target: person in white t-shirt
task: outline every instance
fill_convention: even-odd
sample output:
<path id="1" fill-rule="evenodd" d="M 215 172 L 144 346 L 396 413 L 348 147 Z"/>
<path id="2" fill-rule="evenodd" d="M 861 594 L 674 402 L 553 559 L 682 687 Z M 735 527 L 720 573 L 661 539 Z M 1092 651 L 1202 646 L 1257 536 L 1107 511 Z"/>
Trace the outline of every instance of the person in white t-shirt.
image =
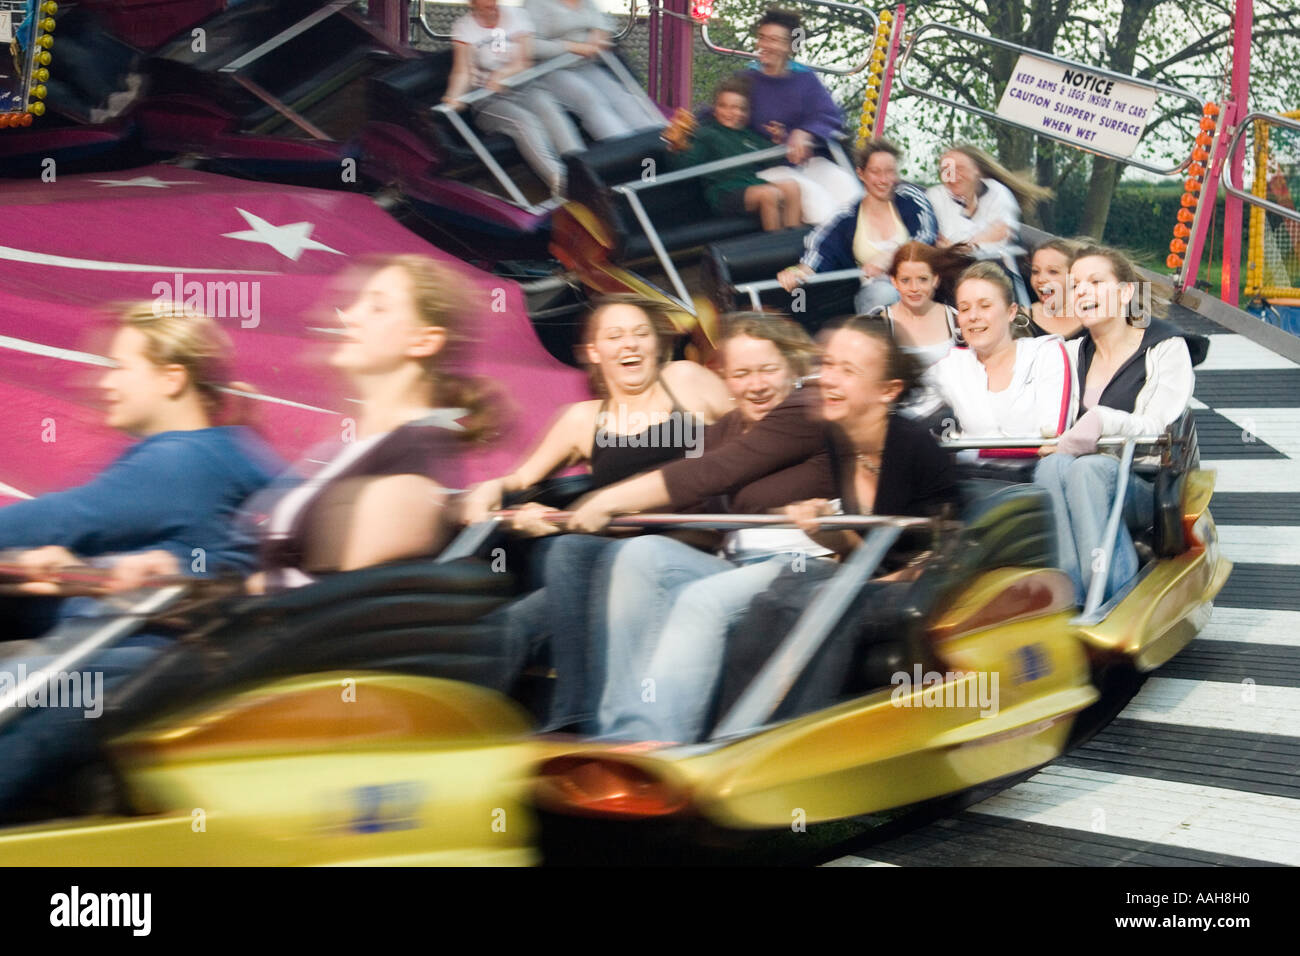
<path id="1" fill-rule="evenodd" d="M 1062 339 L 1056 335 L 1014 338 L 1013 325 L 1019 313 L 1007 275 L 995 262 L 978 262 L 964 270 L 956 284 L 957 321 L 966 346 L 953 348 L 930 368 L 926 380 L 940 400 L 952 408 L 960 433 L 969 437 L 1054 438 L 1073 423 L 1071 365 Z M 983 457 L 1036 457 L 1037 449 L 999 451 L 995 449 L 983 453 Z"/>
<path id="2" fill-rule="evenodd" d="M 527 163 L 546 184 L 554 196 L 562 195 L 565 187 L 565 170 L 560 155 L 584 147 L 579 132 L 552 95 L 533 82 L 517 89 L 503 85 L 506 79 L 532 66 L 530 47 L 533 29 L 527 14 L 520 8 L 499 6 L 496 0 L 470 0 L 469 13 L 457 19 L 452 28 L 454 63 L 444 102 L 460 109 L 460 98 L 472 90 L 486 87 L 495 94 L 475 102 L 471 108 L 478 127 L 485 132 L 498 132 L 510 137 Z"/>
<path id="3" fill-rule="evenodd" d="M 1036 203 L 1052 196 L 1050 191 L 1008 171 L 977 147 L 956 144 L 942 154 L 940 165 L 941 184 L 928 188 L 927 193 L 938 222 L 939 237 L 936 244 L 942 246 L 963 243 L 973 247 L 978 258 L 997 261 L 1006 269 L 1014 287 L 1016 301 L 1027 309 L 1031 303 L 1015 258 L 1026 251 L 1019 243 L 1021 211 L 1031 211 Z"/>

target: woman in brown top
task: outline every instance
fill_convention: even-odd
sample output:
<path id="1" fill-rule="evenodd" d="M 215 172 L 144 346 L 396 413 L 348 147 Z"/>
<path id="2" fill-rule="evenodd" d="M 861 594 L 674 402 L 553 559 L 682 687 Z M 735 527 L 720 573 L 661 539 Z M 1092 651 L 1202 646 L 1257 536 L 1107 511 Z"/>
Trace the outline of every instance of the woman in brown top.
<path id="1" fill-rule="evenodd" d="M 790 320 L 751 313 L 731 318 L 723 337 L 724 375 L 739 408 L 706 434 L 704 457 L 667 466 L 660 471 L 674 487 L 689 489 L 672 504 L 722 511 L 766 511 L 832 486 L 823 425 L 806 415 L 808 390 L 795 388 L 797 380 L 806 370 L 815 348 L 804 331 Z M 631 736 L 626 725 L 642 707 L 645 664 L 671 632 L 661 626 L 666 615 L 675 609 L 675 595 L 687 585 L 701 587 L 732 616 L 743 612 L 746 601 L 731 598 L 759 588 L 793 558 L 828 553 L 798 531 L 787 529 L 749 529 L 730 533 L 718 554 L 710 554 L 668 537 L 647 534 L 616 545 L 611 556 L 607 603 L 598 580 L 591 600 L 607 604 L 606 628 L 593 627 L 592 641 L 607 653 L 607 674 L 600 692 L 595 731 L 602 735 Z M 759 473 L 747 474 L 744 463 L 762 424 L 779 415 L 777 434 L 793 434 L 794 456 L 765 454 L 756 459 L 766 465 Z M 768 435 L 757 447 L 770 449 L 784 447 Z M 697 649 L 706 654 L 711 648 L 705 643 Z M 602 615 L 592 612 L 598 625 Z M 623 484 L 643 483 L 641 478 Z"/>

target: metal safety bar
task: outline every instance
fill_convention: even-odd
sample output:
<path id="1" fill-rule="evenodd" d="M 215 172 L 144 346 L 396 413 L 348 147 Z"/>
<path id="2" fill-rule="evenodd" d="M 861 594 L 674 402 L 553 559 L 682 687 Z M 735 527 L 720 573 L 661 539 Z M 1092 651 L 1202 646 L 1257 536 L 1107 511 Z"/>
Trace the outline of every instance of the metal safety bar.
<path id="1" fill-rule="evenodd" d="M 869 18 L 871 24 L 869 29 L 864 31 L 869 37 L 874 36 L 879 24 L 879 18 L 875 11 L 859 5 L 839 2 L 832 0 L 802 0 L 809 5 L 839 10 Z M 841 76 L 855 75 L 868 67 L 871 62 L 871 50 L 861 63 L 849 68 L 826 67 L 800 61 L 801 65 L 818 72 Z M 700 25 L 702 41 L 707 49 L 715 53 L 752 59 L 756 54 L 752 51 L 744 51 L 718 46 L 709 37 L 707 22 Z"/>
<path id="2" fill-rule="evenodd" d="M 693 316 L 697 313 L 683 281 L 637 194 L 641 190 L 680 182 L 729 169 L 782 158 L 787 154 L 785 146 L 775 146 L 770 148 L 739 156 L 712 161 L 681 170 L 656 176 L 647 180 L 635 180 L 612 187 L 612 191 L 624 196 L 645 233 L 658 260 L 674 287 L 676 303 Z"/>
<path id="3" fill-rule="evenodd" d="M 853 279 L 861 279 L 865 276 L 860 268 L 852 268 L 820 273 L 816 273 L 801 280 L 799 286 L 818 285 L 838 281 Z M 735 285 L 735 290 L 739 292 L 745 292 L 749 297 L 752 306 L 758 309 L 761 305 L 760 296 L 761 292 L 770 291 L 782 287 L 779 281 L 774 279 L 749 282 Z"/>
<path id="4" fill-rule="evenodd" d="M 1136 440 L 1130 438 L 1124 442 L 1118 472 L 1115 496 L 1107 522 L 1099 569 L 1094 565 L 1083 611 L 1075 623 L 1096 623 L 1097 610 L 1101 607 L 1113 560 L 1119 525 L 1123 515 L 1134 455 Z"/>
<path id="5" fill-rule="evenodd" d="M 939 443 L 941 447 L 951 450 L 990 449 L 1007 448 L 1033 448 L 1057 445 L 1058 438 L 1007 438 L 992 436 L 982 437 L 948 439 Z M 1170 444 L 1170 436 L 1166 434 L 1158 436 L 1124 437 L 1100 438 L 1096 445 L 1102 448 L 1123 446 L 1130 442 L 1139 445 L 1166 446 Z"/>
<path id="6" fill-rule="evenodd" d="M 417 22 L 426 35 L 432 39 L 440 41 L 451 41 L 451 34 L 438 33 L 429 23 L 427 6 L 432 4 L 427 0 L 418 0 L 417 13 Z M 636 22 L 638 4 L 635 0 L 631 1 L 627 15 L 627 21 L 623 29 L 619 33 L 611 35 L 611 39 L 615 41 L 622 40 L 630 33 Z M 449 4 L 439 4 L 445 7 Z"/>
<path id="7" fill-rule="evenodd" d="M 1159 175 L 1176 175 L 1191 163 L 1190 154 L 1182 163 L 1169 170 L 1146 162 L 1088 146 L 1038 127 L 1003 117 L 996 113 L 937 93 L 909 82 L 905 75 L 914 50 L 925 34 L 943 32 L 962 38 L 1030 55 L 1062 66 L 1081 70 L 1117 81 L 1139 86 L 1188 100 L 1199 117 L 1202 104 L 1200 100 L 1187 90 L 1167 84 L 1115 72 L 1102 67 L 1091 66 L 1030 47 L 937 22 L 924 24 L 910 37 L 897 70 L 898 82 L 906 91 L 983 118 L 1025 130 L 1092 154 L 1137 167 Z"/>
<path id="8" fill-rule="evenodd" d="M 30 674 L 0 698 L 0 726 L 13 719 L 19 711 L 18 701 L 26 699 L 30 692 L 42 685 L 46 685 L 58 674 L 86 663 L 95 652 L 131 634 L 144 620 L 173 603 L 189 589 L 188 583 L 161 588 L 148 595 L 122 615 L 111 618 L 106 623 L 94 628 L 88 636 Z"/>
<path id="9" fill-rule="evenodd" d="M 651 513 L 616 516 L 607 525 L 612 528 L 685 529 L 728 531 L 752 528 L 798 528 L 797 524 L 789 516 L 778 514 L 741 515 L 721 513 L 699 514 Z M 883 527 L 897 527 L 901 529 L 934 526 L 941 519 L 848 514 L 823 516 L 816 519 L 824 530 L 859 530 Z M 549 522 L 561 524 L 569 519 L 574 512 L 554 511 L 540 513 Z M 516 515 L 516 511 L 507 509 L 495 513 L 489 521 L 502 521 Z"/>
<path id="10" fill-rule="evenodd" d="M 235 72 L 254 62 L 327 18 L 352 6 L 354 0 L 331 0 L 331 2 L 288 27 L 256 47 L 220 68 L 220 72 L 225 73 Z"/>
<path id="11" fill-rule="evenodd" d="M 829 580 L 816 601 L 806 608 L 794 627 L 732 708 L 718 724 L 710 738 L 714 740 L 747 732 L 768 722 L 864 585 L 873 575 L 888 551 L 908 525 L 904 519 L 884 519 Z"/>
<path id="12" fill-rule="evenodd" d="M 433 111 L 443 113 L 515 204 L 534 214 L 542 214 L 557 205 L 553 201 L 536 205 L 531 204 L 460 114 L 450 104 L 440 103 L 433 107 Z M 582 57 L 576 54 L 567 53 L 514 74 L 503 81 L 502 85 L 511 90 L 558 69 L 564 68 L 580 61 Z M 468 105 L 496 94 L 494 90 L 481 87 L 470 91 L 459 97 L 459 102 Z"/>
<path id="13" fill-rule="evenodd" d="M 1271 113 L 1263 112 L 1251 112 L 1242 118 L 1238 123 L 1225 155 L 1229 159 L 1224 162 L 1220 176 L 1223 187 L 1226 193 L 1243 201 L 1294 221 L 1300 222 L 1300 211 L 1285 207 L 1235 186 L 1231 183 L 1231 158 L 1239 147 L 1239 140 L 1252 121 L 1262 121 L 1270 125 L 1288 128 L 1300 132 L 1300 120 L 1291 119 Z"/>

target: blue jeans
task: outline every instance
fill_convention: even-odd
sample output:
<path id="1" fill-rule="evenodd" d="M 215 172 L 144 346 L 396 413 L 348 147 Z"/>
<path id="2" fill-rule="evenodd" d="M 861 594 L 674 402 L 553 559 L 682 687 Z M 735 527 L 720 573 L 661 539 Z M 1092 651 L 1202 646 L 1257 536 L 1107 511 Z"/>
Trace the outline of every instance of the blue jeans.
<path id="1" fill-rule="evenodd" d="M 1051 498 L 1058 544 L 1058 565 L 1070 578 L 1075 587 L 1077 604 L 1084 605 L 1092 576 L 1101 570 L 1106 525 L 1115 494 L 1119 467 L 1119 460 L 1108 455 L 1096 454 L 1077 457 L 1057 453 L 1044 457 L 1035 468 L 1034 481 L 1045 488 Z M 1143 527 L 1150 522 L 1153 512 L 1153 489 L 1150 482 L 1133 474 L 1129 482 L 1124 511 L 1124 520 L 1120 522 L 1103 601 L 1107 600 L 1138 573 L 1138 560 L 1129 529 Z"/>
<path id="2" fill-rule="evenodd" d="M 622 544 L 613 558 L 609 588 L 607 676 L 599 706 L 597 732 L 608 738 L 686 741 L 697 738 L 708 715 L 712 694 L 720 674 L 728 628 L 745 613 L 753 596 L 766 588 L 792 559 L 786 554 L 740 566 L 668 538 L 648 536 Z"/>
<path id="3" fill-rule="evenodd" d="M 502 614 L 515 640 L 537 647 L 547 641 L 556 677 L 548 718 L 542 730 L 553 730 L 575 723 L 589 729 L 594 713 L 591 688 L 599 688 L 604 682 L 603 620 L 608 578 L 608 562 L 618 541 L 600 536 L 567 534 L 541 540 L 530 559 L 541 588 L 505 608 Z"/>
<path id="4" fill-rule="evenodd" d="M 58 774 L 79 768 L 94 759 L 98 744 L 95 720 L 83 707 L 36 707 L 18 715 L 0 729 L 0 812 L 10 812 L 21 806 L 34 790 L 53 780 Z M 77 667 L 77 673 L 102 676 L 102 691 L 111 690 L 139 672 L 172 642 L 158 635 L 140 634 L 128 638 L 117 646 L 102 650 Z M 53 662 L 54 656 L 45 655 L 23 658 L 12 658 L 0 661 L 0 670 L 15 676 L 19 664 L 24 665 L 28 674 Z"/>
<path id="5" fill-rule="evenodd" d="M 900 301 L 899 293 L 886 275 L 872 279 L 865 280 L 855 296 L 854 305 L 857 314 L 867 314 L 876 309 L 891 305 Z"/>

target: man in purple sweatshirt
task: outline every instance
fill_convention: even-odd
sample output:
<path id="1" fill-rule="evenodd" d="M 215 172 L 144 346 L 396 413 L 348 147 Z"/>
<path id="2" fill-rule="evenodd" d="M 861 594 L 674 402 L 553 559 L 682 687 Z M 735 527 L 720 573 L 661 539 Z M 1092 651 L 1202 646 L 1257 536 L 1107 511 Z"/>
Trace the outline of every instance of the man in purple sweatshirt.
<path id="1" fill-rule="evenodd" d="M 786 144 L 789 166 L 764 171 L 760 177 L 769 181 L 795 180 L 800 184 L 805 223 L 818 224 L 830 218 L 838 209 L 861 198 L 861 187 L 852 173 L 813 153 L 818 144 L 840 132 L 844 115 L 814 72 L 792 60 L 796 38 L 802 36 L 799 17 L 790 11 L 768 10 L 757 23 L 757 65 L 742 71 L 751 86 L 751 128 L 767 137 Z"/>

